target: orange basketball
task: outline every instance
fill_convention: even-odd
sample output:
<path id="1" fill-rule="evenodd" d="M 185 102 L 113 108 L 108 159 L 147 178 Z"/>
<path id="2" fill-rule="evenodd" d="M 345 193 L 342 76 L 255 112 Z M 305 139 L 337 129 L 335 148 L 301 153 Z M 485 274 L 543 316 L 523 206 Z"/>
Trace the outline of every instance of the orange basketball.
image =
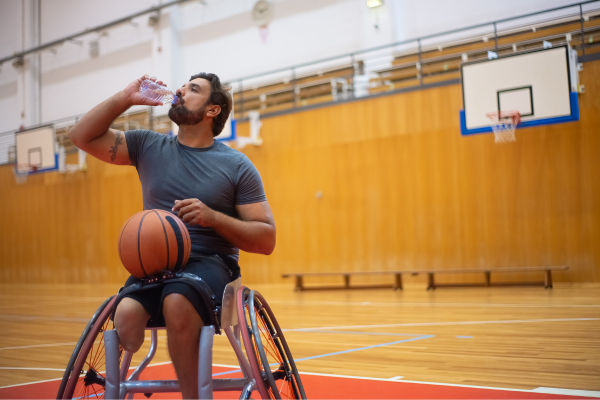
<path id="1" fill-rule="evenodd" d="M 166 211 L 153 209 L 137 213 L 126 222 L 120 234 L 118 246 L 120 259 L 127 270 L 138 279 L 147 278 L 164 269 L 177 270 L 185 266 L 189 258 L 191 245 L 189 233 L 184 223 L 175 215 Z"/>

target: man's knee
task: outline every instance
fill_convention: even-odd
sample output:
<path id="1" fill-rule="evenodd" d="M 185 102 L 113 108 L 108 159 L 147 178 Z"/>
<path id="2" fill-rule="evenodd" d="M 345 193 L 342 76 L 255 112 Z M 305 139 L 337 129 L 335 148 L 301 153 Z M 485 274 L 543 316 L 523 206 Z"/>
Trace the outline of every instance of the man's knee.
<path id="1" fill-rule="evenodd" d="M 138 301 L 130 298 L 123 298 L 120 302 L 116 310 L 114 320 L 115 328 L 119 336 L 121 345 L 125 350 L 133 353 L 137 352 L 142 345 L 144 341 L 145 328 L 150 315 Z"/>
<path id="2" fill-rule="evenodd" d="M 177 293 L 173 293 L 166 295 L 163 301 L 162 310 L 169 333 L 183 333 L 189 331 L 198 331 L 202 328 L 203 323 L 194 306 L 184 295 Z"/>

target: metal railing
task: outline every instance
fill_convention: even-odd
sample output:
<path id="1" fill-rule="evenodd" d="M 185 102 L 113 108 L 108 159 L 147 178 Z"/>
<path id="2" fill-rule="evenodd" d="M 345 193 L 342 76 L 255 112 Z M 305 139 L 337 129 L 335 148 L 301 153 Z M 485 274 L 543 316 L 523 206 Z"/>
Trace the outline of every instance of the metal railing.
<path id="1" fill-rule="evenodd" d="M 458 82 L 460 66 L 463 62 L 487 58 L 490 51 L 500 56 L 540 48 L 545 41 L 555 45 L 569 44 L 578 51 L 581 57 L 600 57 L 600 40 L 595 41 L 593 37 L 600 38 L 600 0 L 591 0 L 565 6 L 462 28 L 353 52 L 230 80 L 234 99 L 234 118 L 242 121 L 247 119 L 248 111 L 259 111 L 262 117 L 277 115 L 309 107 L 322 106 L 355 99 L 410 90 L 442 84 Z M 137 121 L 134 128 L 151 129 L 168 132 L 168 116 L 153 116 L 151 109 L 142 109 L 125 113 L 115 123 L 126 123 L 129 117 Z M 82 116 L 74 116 L 44 123 L 43 125 L 53 124 L 57 129 L 57 140 L 68 146 L 68 129 Z M 7 163 L 7 146 L 14 143 L 15 130 L 0 133 L 0 165 Z M 136 114 L 144 113 L 144 118 L 132 118 Z"/>
<path id="2" fill-rule="evenodd" d="M 600 36 L 600 1 L 592 0 L 471 26 L 335 56 L 230 80 L 234 95 L 234 115 L 237 120 L 245 120 L 248 111 L 257 110 L 262 116 L 277 115 L 299 108 L 332 103 L 411 88 L 459 79 L 460 63 L 487 58 L 490 51 L 498 55 L 522 52 L 542 47 L 546 41 L 556 46 L 569 43 L 583 56 L 597 45 L 592 38 Z"/>

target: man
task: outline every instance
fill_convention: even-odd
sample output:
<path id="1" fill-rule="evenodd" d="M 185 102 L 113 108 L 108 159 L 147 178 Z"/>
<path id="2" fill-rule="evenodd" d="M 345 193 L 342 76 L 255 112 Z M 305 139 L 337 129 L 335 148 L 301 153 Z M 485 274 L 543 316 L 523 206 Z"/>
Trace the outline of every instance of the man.
<path id="1" fill-rule="evenodd" d="M 76 146 L 102 161 L 117 165 L 134 165 L 142 183 L 144 209 L 161 209 L 174 212 L 186 223 L 191 237 L 191 255 L 184 271 L 198 276 L 208 284 L 219 302 L 225 285 L 241 276 L 237 262 L 239 250 L 270 255 L 275 247 L 276 234 L 274 220 L 257 170 L 246 156 L 213 139 L 223 130 L 232 107 L 231 96 L 214 74 L 202 73 L 194 76 L 176 92 L 178 100 L 170 109 L 169 116 L 179 127 L 179 135 L 172 137 L 147 130 L 121 131 L 110 129 L 111 122 L 133 105 L 163 105 L 140 95 L 140 84 L 145 79 L 157 80 L 145 75 L 87 113 L 69 132 L 70 139 Z M 114 322 L 123 348 L 131 352 L 138 351 L 144 340 L 144 329 L 149 321 L 167 324 L 168 347 L 182 390 L 183 398 L 198 398 L 198 352 L 200 329 L 207 323 L 205 306 L 197 294 L 183 283 L 168 282 L 157 291 L 131 294 L 122 299 L 115 312 Z M 132 285 L 137 279 L 131 276 L 124 286 Z"/>

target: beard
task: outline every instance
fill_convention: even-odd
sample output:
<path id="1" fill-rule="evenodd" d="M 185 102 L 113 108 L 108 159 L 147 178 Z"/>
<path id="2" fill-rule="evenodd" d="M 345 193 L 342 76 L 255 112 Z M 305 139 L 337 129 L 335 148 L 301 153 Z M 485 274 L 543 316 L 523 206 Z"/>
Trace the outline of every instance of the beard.
<path id="1" fill-rule="evenodd" d="M 180 99 L 178 103 L 169 110 L 168 115 L 173 122 L 179 126 L 184 125 L 195 125 L 199 123 L 204 119 L 205 109 L 208 103 L 208 101 L 201 107 L 196 110 L 190 110 L 185 107 L 183 101 Z"/>

